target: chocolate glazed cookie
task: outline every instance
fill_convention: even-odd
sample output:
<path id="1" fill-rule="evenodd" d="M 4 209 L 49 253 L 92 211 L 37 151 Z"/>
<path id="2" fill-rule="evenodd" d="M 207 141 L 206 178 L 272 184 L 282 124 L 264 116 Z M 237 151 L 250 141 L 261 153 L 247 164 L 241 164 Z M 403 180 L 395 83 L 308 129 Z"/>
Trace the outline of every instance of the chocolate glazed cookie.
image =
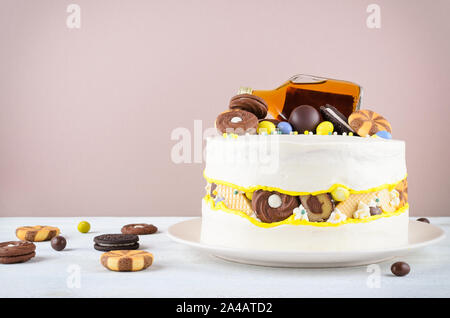
<path id="1" fill-rule="evenodd" d="M 232 110 L 238 109 L 247 111 L 254 114 L 258 119 L 264 119 L 267 115 L 268 107 L 265 101 L 261 98 L 255 95 L 249 94 L 240 94 L 231 98 L 230 102 L 229 107 Z"/>
<path id="2" fill-rule="evenodd" d="M 274 191 L 257 190 L 253 193 L 252 202 L 252 207 L 255 212 L 260 220 L 265 223 L 269 223 L 278 222 L 284 220 L 293 214 L 293 210 L 299 206 L 299 201 L 298 197 L 291 196 Z"/>
<path id="3" fill-rule="evenodd" d="M 243 135 L 246 133 L 255 134 L 258 126 L 258 118 L 254 114 L 247 111 L 241 110 L 231 110 L 220 114 L 217 118 L 215 124 L 217 129 L 222 133 L 233 133 L 239 135 Z"/>

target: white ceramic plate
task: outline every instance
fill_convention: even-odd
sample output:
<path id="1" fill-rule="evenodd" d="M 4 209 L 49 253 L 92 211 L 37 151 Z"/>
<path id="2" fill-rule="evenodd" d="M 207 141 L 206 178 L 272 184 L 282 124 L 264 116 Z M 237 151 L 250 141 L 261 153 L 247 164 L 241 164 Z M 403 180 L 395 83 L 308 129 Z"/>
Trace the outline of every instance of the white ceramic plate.
<path id="1" fill-rule="evenodd" d="M 310 268 L 337 267 L 342 267 L 364 265 L 385 261 L 408 253 L 431 244 L 437 243 L 445 237 L 444 231 L 438 227 L 430 224 L 411 220 L 409 222 L 409 242 L 406 246 L 387 249 L 381 249 L 362 251 L 317 252 L 303 251 L 251 250 L 246 249 L 232 248 L 204 244 L 200 242 L 201 222 L 201 218 L 181 222 L 171 226 L 168 231 L 169 237 L 175 241 L 201 250 L 220 258 L 231 261 L 248 264 L 279 267 L 306 267 Z"/>

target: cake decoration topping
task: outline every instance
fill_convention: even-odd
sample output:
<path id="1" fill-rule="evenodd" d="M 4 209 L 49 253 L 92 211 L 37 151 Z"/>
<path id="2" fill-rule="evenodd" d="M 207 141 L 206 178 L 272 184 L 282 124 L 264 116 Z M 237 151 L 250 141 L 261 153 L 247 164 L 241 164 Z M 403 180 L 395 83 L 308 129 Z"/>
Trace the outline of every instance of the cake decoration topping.
<path id="1" fill-rule="evenodd" d="M 361 219 L 366 218 L 371 216 L 370 209 L 368 205 L 363 202 L 360 201 L 358 205 L 358 209 L 353 213 L 353 218 L 357 219 Z"/>
<path id="2" fill-rule="evenodd" d="M 271 208 L 278 208 L 282 205 L 282 201 L 280 196 L 276 194 L 271 194 L 268 199 L 268 203 Z"/>
<path id="3" fill-rule="evenodd" d="M 386 139 L 392 139 L 392 135 L 389 132 L 385 131 L 380 131 L 376 133 L 376 136 Z"/>
<path id="4" fill-rule="evenodd" d="M 327 222 L 336 224 L 344 221 L 347 219 L 347 215 L 343 214 L 337 207 L 331 214 L 327 221 Z"/>
<path id="5" fill-rule="evenodd" d="M 360 202 L 367 204 L 376 197 L 377 197 L 377 192 L 370 192 L 368 193 L 360 193 L 356 194 L 354 193 L 349 195 L 349 196 L 346 200 L 339 203 L 336 207 L 337 208 L 344 214 L 349 218 L 352 218 L 355 211 L 358 210 L 358 206 Z"/>
<path id="6" fill-rule="evenodd" d="M 400 201 L 399 207 L 403 207 L 408 201 L 408 186 L 407 179 L 405 179 L 395 186 L 395 191 L 396 189 L 399 193 L 399 197 Z"/>
<path id="7" fill-rule="evenodd" d="M 327 220 L 335 207 L 334 203 L 331 199 L 331 194 L 327 193 L 316 195 L 304 195 L 300 196 L 301 203 L 308 213 L 308 217 L 311 222 L 322 222 Z"/>
<path id="8" fill-rule="evenodd" d="M 349 116 L 348 121 L 349 124 L 355 132 L 362 137 L 375 135 L 378 131 L 386 131 L 392 133 L 390 124 L 385 118 L 378 114 L 370 110 L 359 110 L 354 112 Z"/>
<path id="9" fill-rule="evenodd" d="M 257 117 L 253 114 L 249 112 L 241 110 L 232 110 L 221 113 L 217 118 L 215 123 L 216 127 L 220 133 L 225 134 L 223 133 L 232 134 L 243 135 L 246 133 L 255 134 L 258 126 L 258 121 Z M 237 118 L 241 118 L 240 122 Z"/>
<path id="10" fill-rule="evenodd" d="M 330 105 L 320 106 L 320 113 L 324 119 L 325 119 L 333 124 L 334 128 L 335 131 L 340 134 L 354 132 L 353 130 L 348 123 L 348 119 L 338 110 L 333 106 Z"/>
<path id="11" fill-rule="evenodd" d="M 334 125 L 329 121 L 323 121 L 317 126 L 316 131 L 317 135 L 331 135 L 334 130 Z"/>
<path id="12" fill-rule="evenodd" d="M 257 216 L 262 222 L 269 223 L 278 222 L 283 220 L 287 218 L 292 215 L 295 208 L 299 206 L 299 202 L 297 197 L 284 194 L 274 191 L 257 190 L 253 193 L 252 202 L 251 200 L 252 207 Z M 269 203 L 269 198 L 275 194 L 281 199 L 281 205 L 276 208 L 271 207 Z"/>
<path id="13" fill-rule="evenodd" d="M 306 211 L 300 203 L 299 207 L 298 207 L 293 210 L 294 218 L 296 220 L 302 220 L 309 221 L 308 215 Z"/>
<path id="14" fill-rule="evenodd" d="M 315 130 L 318 124 L 320 123 L 321 119 L 320 113 L 313 107 L 309 105 L 302 105 L 295 108 L 291 113 L 289 117 L 289 122 L 296 131 L 302 132 L 306 130 L 311 131 Z"/>
<path id="15" fill-rule="evenodd" d="M 283 121 L 283 122 L 278 123 L 277 127 L 282 134 L 290 134 L 293 130 L 292 126 L 288 123 L 290 122 Z"/>
<path id="16" fill-rule="evenodd" d="M 267 115 L 268 107 L 265 101 L 261 98 L 255 95 L 249 94 L 240 94 L 231 98 L 229 106 L 230 110 L 243 110 L 252 113 L 259 119 L 264 119 Z"/>
<path id="17" fill-rule="evenodd" d="M 265 121 L 260 121 L 257 125 L 257 130 L 258 134 L 264 134 L 264 133 L 268 134 L 272 134 L 272 132 L 276 131 L 276 127 L 275 124 L 269 121 L 263 120 Z"/>
<path id="18" fill-rule="evenodd" d="M 342 187 L 337 187 L 331 192 L 332 198 L 336 201 L 344 201 L 348 198 L 350 194 L 348 190 L 346 188 Z"/>
<path id="19" fill-rule="evenodd" d="M 250 202 L 246 196 L 242 193 L 236 189 L 234 189 L 228 186 L 219 184 L 216 189 L 217 193 L 217 196 L 223 198 L 223 202 L 227 208 L 241 211 L 249 215 L 253 215 L 253 210 Z"/>

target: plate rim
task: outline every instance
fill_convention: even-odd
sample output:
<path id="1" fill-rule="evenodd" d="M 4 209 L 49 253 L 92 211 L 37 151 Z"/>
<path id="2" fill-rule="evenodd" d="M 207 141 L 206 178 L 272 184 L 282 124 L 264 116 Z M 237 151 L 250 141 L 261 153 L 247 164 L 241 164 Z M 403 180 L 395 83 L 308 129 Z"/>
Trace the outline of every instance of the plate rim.
<path id="1" fill-rule="evenodd" d="M 291 250 L 260 250 L 241 248 L 234 248 L 216 245 L 212 245 L 185 239 L 178 237 L 173 233 L 173 229 L 177 226 L 187 223 L 201 222 L 202 217 L 198 217 L 192 219 L 181 221 L 171 225 L 168 229 L 167 234 L 171 240 L 183 244 L 204 250 L 229 252 L 248 253 L 252 254 L 267 253 L 284 255 L 288 254 L 295 255 L 333 255 L 351 253 L 365 254 L 382 253 L 407 252 L 438 243 L 446 237 L 445 231 L 437 225 L 425 223 L 409 219 L 408 226 L 410 230 L 410 224 L 414 222 L 418 222 L 426 227 L 430 226 L 439 231 L 439 235 L 433 239 L 397 247 L 365 250 L 334 251 L 313 251 Z"/>

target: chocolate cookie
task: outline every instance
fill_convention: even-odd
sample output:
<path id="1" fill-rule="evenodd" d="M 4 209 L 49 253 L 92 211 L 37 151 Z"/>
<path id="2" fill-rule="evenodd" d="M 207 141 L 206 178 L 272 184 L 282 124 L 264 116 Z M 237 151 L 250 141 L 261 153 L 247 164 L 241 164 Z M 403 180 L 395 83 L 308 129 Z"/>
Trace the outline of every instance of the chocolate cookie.
<path id="1" fill-rule="evenodd" d="M 385 118 L 378 114 L 370 110 L 359 110 L 352 113 L 348 118 L 348 122 L 351 127 L 358 135 L 362 137 L 375 135 L 378 131 L 386 131 L 392 134 L 391 126 L 389 122 Z"/>
<path id="2" fill-rule="evenodd" d="M 332 123 L 334 127 L 334 131 L 335 131 L 340 134 L 347 133 L 347 134 L 350 132 L 355 133 L 355 132 L 350 126 L 348 123 L 348 119 L 340 112 L 333 106 L 329 105 L 325 105 L 327 106 L 321 106 L 320 108 L 320 112 L 322 116 L 326 121 L 330 121 Z"/>
<path id="3" fill-rule="evenodd" d="M 36 242 L 47 241 L 60 234 L 60 230 L 56 227 L 46 226 L 23 226 L 25 227 L 20 227 L 16 229 L 16 235 L 20 240 L 27 241 Z"/>
<path id="4" fill-rule="evenodd" d="M 105 235 L 96 236 L 94 239 L 95 244 L 94 247 L 97 250 L 101 251 L 122 250 L 134 250 L 139 248 L 139 238 L 137 235 L 127 234 L 103 234 Z"/>
<path id="5" fill-rule="evenodd" d="M 252 200 L 252 208 L 255 212 L 259 219 L 263 222 L 267 223 L 278 222 L 283 220 L 287 218 L 293 214 L 293 210 L 299 206 L 299 201 L 297 197 L 284 194 L 274 191 L 270 191 L 258 190 L 253 193 Z"/>
<path id="6" fill-rule="evenodd" d="M 121 232 L 124 234 L 130 234 L 141 235 L 152 234 L 157 232 L 157 227 L 151 224 L 147 224 L 141 223 L 143 224 L 129 224 L 122 227 Z"/>
<path id="7" fill-rule="evenodd" d="M 150 252 L 143 251 L 116 250 L 118 251 L 113 251 L 102 254 L 100 259 L 103 266 L 110 270 L 115 271 L 139 271 L 147 268 L 152 265 L 153 260 L 153 256 Z"/>
<path id="8" fill-rule="evenodd" d="M 229 106 L 230 110 L 234 110 L 238 109 L 247 111 L 254 114 L 258 119 L 264 119 L 267 115 L 268 107 L 265 101 L 261 98 L 255 95 L 249 94 L 240 94 L 231 98 Z"/>
<path id="9" fill-rule="evenodd" d="M 304 195 L 300 196 L 301 203 L 307 212 L 309 221 L 314 222 L 322 222 L 327 220 L 333 211 L 335 207 L 334 203 L 330 194 L 328 193 L 322 193 L 324 194 L 312 195 Z"/>
<path id="10" fill-rule="evenodd" d="M 35 256 L 35 248 L 36 248 L 34 244 L 30 242 L 20 241 L 11 241 L 5 242 L 0 243 L 0 264 L 9 264 L 26 262 Z"/>
<path id="11" fill-rule="evenodd" d="M 251 134 L 255 134 L 258 126 L 258 118 L 253 114 L 249 112 L 242 110 L 231 110 L 220 114 L 217 118 L 215 124 L 216 127 L 220 133 L 233 133 L 239 135 L 243 135 L 247 133 Z"/>

